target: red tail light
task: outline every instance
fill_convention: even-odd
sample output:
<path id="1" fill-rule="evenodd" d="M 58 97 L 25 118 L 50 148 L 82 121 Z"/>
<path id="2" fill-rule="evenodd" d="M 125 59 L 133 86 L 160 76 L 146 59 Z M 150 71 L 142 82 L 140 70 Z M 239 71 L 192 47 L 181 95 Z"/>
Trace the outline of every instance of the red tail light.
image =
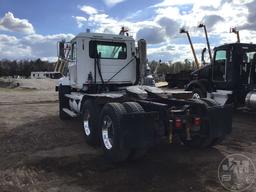
<path id="1" fill-rule="evenodd" d="M 195 117 L 194 120 L 194 125 L 196 126 L 200 126 L 201 125 L 201 121 L 200 117 Z"/>
<path id="2" fill-rule="evenodd" d="M 180 118 L 176 118 L 175 121 L 175 127 L 178 128 L 182 128 L 182 120 Z"/>

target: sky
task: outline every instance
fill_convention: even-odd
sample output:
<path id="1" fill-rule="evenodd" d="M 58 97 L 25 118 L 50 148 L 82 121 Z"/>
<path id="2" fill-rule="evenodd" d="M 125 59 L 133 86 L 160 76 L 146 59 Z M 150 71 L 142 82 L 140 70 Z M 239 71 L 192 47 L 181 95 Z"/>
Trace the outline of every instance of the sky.
<path id="1" fill-rule="evenodd" d="M 57 58 L 57 41 L 64 39 L 69 40 L 79 33 L 84 32 L 88 29 L 92 32 L 107 33 L 118 34 L 122 26 L 128 27 L 130 33 L 136 41 L 142 38 L 147 41 L 147 51 L 149 60 L 175 61 L 182 61 L 186 59 L 193 59 L 192 53 L 185 35 L 179 33 L 179 29 L 183 27 L 188 30 L 192 39 L 198 58 L 202 50 L 206 45 L 203 30 L 196 27 L 200 23 L 204 23 L 207 27 L 211 48 L 226 43 L 236 42 L 236 36 L 230 33 L 230 27 L 236 27 L 240 32 L 241 42 L 251 43 L 256 43 L 256 0 L 149 0 L 61 0 L 0 0 L 0 59 L 35 59 L 40 58 L 44 60 L 55 61 Z"/>

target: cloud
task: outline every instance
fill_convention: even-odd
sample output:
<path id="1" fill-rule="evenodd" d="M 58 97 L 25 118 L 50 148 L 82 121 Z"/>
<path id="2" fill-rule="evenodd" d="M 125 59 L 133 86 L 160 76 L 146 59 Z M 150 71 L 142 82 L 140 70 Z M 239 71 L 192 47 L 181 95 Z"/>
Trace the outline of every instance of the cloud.
<path id="1" fill-rule="evenodd" d="M 204 16 L 203 21 L 203 22 L 208 28 L 208 30 L 212 30 L 215 24 L 218 24 L 216 23 L 224 21 L 226 20 L 222 17 L 218 15 L 206 15 L 208 16 Z"/>
<path id="2" fill-rule="evenodd" d="M 84 23 L 88 20 L 84 17 L 80 16 L 73 16 L 73 19 L 74 17 L 77 23 L 78 27 L 78 28 L 82 28 L 84 25 Z"/>
<path id="3" fill-rule="evenodd" d="M 47 35 L 43 36 L 45 35 L 36 34 L 32 34 L 24 37 L 23 39 L 32 44 L 39 43 L 49 42 L 55 44 L 56 44 L 58 40 L 59 41 L 63 39 L 67 39 L 65 40 L 70 41 L 73 37 L 74 39 L 74 35 L 72 34 L 66 34 L 62 33 L 64 34 L 59 34 Z"/>
<path id="4" fill-rule="evenodd" d="M 11 36 L 3 34 L 0 34 L 0 59 L 20 59 L 25 57 L 27 58 L 31 57 L 31 49 L 30 47 L 20 43 L 20 40 L 15 37 L 16 36 Z"/>
<path id="5" fill-rule="evenodd" d="M 46 35 L 46 36 L 38 34 L 33 34 L 25 37 L 20 40 L 21 42 L 21 44 L 29 46 L 31 48 L 33 57 L 36 58 L 41 58 L 46 57 L 44 58 L 56 57 L 57 55 L 57 42 L 62 40 L 63 39 L 67 40 L 65 41 L 69 41 L 75 36 L 71 34 L 62 34 Z"/>
<path id="6" fill-rule="evenodd" d="M 29 46 L 19 45 L 0 45 L 0 59 L 18 59 L 16 60 L 24 59 L 28 59 L 33 58 L 32 55 L 32 51 L 30 47 Z M 14 52 L 15 50 L 15 54 Z"/>
<path id="7" fill-rule="evenodd" d="M 165 7 L 174 6 L 191 5 L 195 5 L 200 7 L 204 6 L 208 6 L 211 7 L 209 6 L 215 7 L 215 8 L 220 6 L 223 2 L 223 0 L 213 0 L 215 1 L 207 0 L 202 1 L 192 0 L 181 0 L 175 1 L 167 0 L 163 0 L 163 1 L 157 4 L 153 5 L 153 7 Z"/>
<path id="8" fill-rule="evenodd" d="M 115 5 L 125 1 L 126 0 L 103 0 L 105 4 L 109 7 L 111 7 L 115 6 Z"/>
<path id="9" fill-rule="evenodd" d="M 82 24 L 85 25 L 88 29 L 89 27 L 92 31 L 101 33 L 105 32 L 112 33 L 116 33 L 120 30 L 123 23 L 113 18 L 101 11 L 95 14 L 88 15 L 86 19 L 86 17 L 81 18 L 76 18 L 76 20 L 79 28 Z M 77 20 L 79 19 L 79 21 Z"/>
<path id="10" fill-rule="evenodd" d="M 240 26 L 241 29 L 245 29 L 252 30 L 256 31 L 256 11 L 255 13 L 256 7 L 256 1 L 252 1 L 254 2 L 251 2 L 247 4 L 246 5 L 247 9 L 248 7 L 248 13 L 249 11 L 247 18 L 247 22 L 245 24 L 241 25 Z"/>
<path id="11" fill-rule="evenodd" d="M 174 62 L 179 61 L 183 61 L 186 59 L 188 59 L 192 61 L 194 60 L 194 58 L 192 54 L 190 46 L 189 46 L 186 44 L 176 44 L 170 45 L 166 44 L 159 47 L 155 47 L 149 46 L 148 51 L 148 58 L 151 60 L 156 59 L 154 60 L 158 60 L 160 59 L 163 61 L 172 61 Z M 200 56 L 202 49 L 206 46 L 202 43 L 199 43 L 194 46 L 198 60 L 200 60 Z M 186 57 L 183 56 L 185 55 Z"/>
<path id="12" fill-rule="evenodd" d="M 28 20 L 24 19 L 15 18 L 13 14 L 14 13 L 8 12 L 0 19 L 0 30 L 15 32 L 21 32 L 26 34 L 30 34 L 35 33 L 35 31 L 32 24 L 31 23 L 30 24 Z"/>
<path id="13" fill-rule="evenodd" d="M 143 28 L 138 31 L 136 37 L 137 35 L 137 39 L 144 39 L 148 42 L 147 43 L 151 44 L 155 44 L 162 43 L 164 41 L 165 37 L 165 33 L 163 29 L 159 27 L 155 27 L 151 26 L 153 27 L 147 27 Z"/>
<path id="14" fill-rule="evenodd" d="M 14 36 L 5 35 L 1 34 L 0 37 L 0 59 L 8 58 L 9 59 L 33 59 L 42 58 L 52 60 L 57 58 L 57 42 L 63 39 L 66 39 L 67 41 L 71 40 L 74 36 L 75 35 L 69 34 L 60 34 L 46 35 L 46 36 L 38 34 L 30 34 L 23 37 L 18 38 Z"/>
<path id="15" fill-rule="evenodd" d="M 57 41 L 64 39 L 68 41 L 72 39 L 75 36 L 72 34 L 60 34 L 46 35 L 36 34 L 32 24 L 28 20 L 24 19 L 15 18 L 11 12 L 7 12 L 4 17 L 0 18 L 0 30 L 6 31 L 17 32 L 21 32 L 21 34 L 15 36 L 8 33 L 4 34 L 0 34 L 0 60 L 5 58 L 10 59 L 26 59 L 47 58 L 51 59 L 56 57 L 56 47 Z M 76 17 L 77 20 L 81 22 L 85 20 L 81 17 Z"/>
<path id="16" fill-rule="evenodd" d="M 4 34 L 0 34 L 0 41 L 2 44 L 6 44 L 6 43 L 10 44 L 11 43 L 12 44 L 17 43 L 18 40 L 17 39 L 15 36 L 9 36 Z"/>
<path id="17" fill-rule="evenodd" d="M 98 10 L 93 7 L 85 5 L 81 7 L 80 6 L 80 10 L 89 15 L 97 14 L 98 12 Z"/>
<path id="18" fill-rule="evenodd" d="M 177 34 L 178 34 L 179 28 L 180 28 L 180 24 L 179 24 L 174 20 L 170 19 L 166 17 L 164 17 L 159 20 L 158 21 L 159 25 L 165 29 L 166 35 L 167 36 L 171 37 Z"/>

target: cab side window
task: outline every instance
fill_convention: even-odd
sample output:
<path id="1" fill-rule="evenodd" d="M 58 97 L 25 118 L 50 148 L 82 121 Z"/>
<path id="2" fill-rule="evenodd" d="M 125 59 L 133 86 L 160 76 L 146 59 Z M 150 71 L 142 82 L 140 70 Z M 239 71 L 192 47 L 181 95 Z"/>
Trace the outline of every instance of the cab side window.
<path id="1" fill-rule="evenodd" d="M 227 56 L 227 51 L 225 50 L 217 50 L 215 54 L 215 56 L 213 68 L 213 80 L 218 81 L 225 81 L 226 79 L 226 72 Z"/>
<path id="2" fill-rule="evenodd" d="M 76 42 L 72 44 L 72 46 L 71 57 L 73 61 L 76 61 Z"/>
<path id="3" fill-rule="evenodd" d="M 72 61 L 76 61 L 77 53 L 77 46 L 76 42 L 75 42 L 71 44 L 71 51 L 69 55 L 69 59 L 74 60 Z"/>

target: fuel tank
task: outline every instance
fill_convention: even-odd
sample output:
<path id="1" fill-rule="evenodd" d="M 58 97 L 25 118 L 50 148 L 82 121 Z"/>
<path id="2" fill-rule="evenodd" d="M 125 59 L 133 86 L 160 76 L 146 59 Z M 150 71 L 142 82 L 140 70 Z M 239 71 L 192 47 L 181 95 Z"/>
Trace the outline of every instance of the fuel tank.
<path id="1" fill-rule="evenodd" d="M 245 102 L 246 107 L 250 108 L 251 109 L 256 109 L 256 91 L 252 91 L 248 93 L 246 97 Z"/>

